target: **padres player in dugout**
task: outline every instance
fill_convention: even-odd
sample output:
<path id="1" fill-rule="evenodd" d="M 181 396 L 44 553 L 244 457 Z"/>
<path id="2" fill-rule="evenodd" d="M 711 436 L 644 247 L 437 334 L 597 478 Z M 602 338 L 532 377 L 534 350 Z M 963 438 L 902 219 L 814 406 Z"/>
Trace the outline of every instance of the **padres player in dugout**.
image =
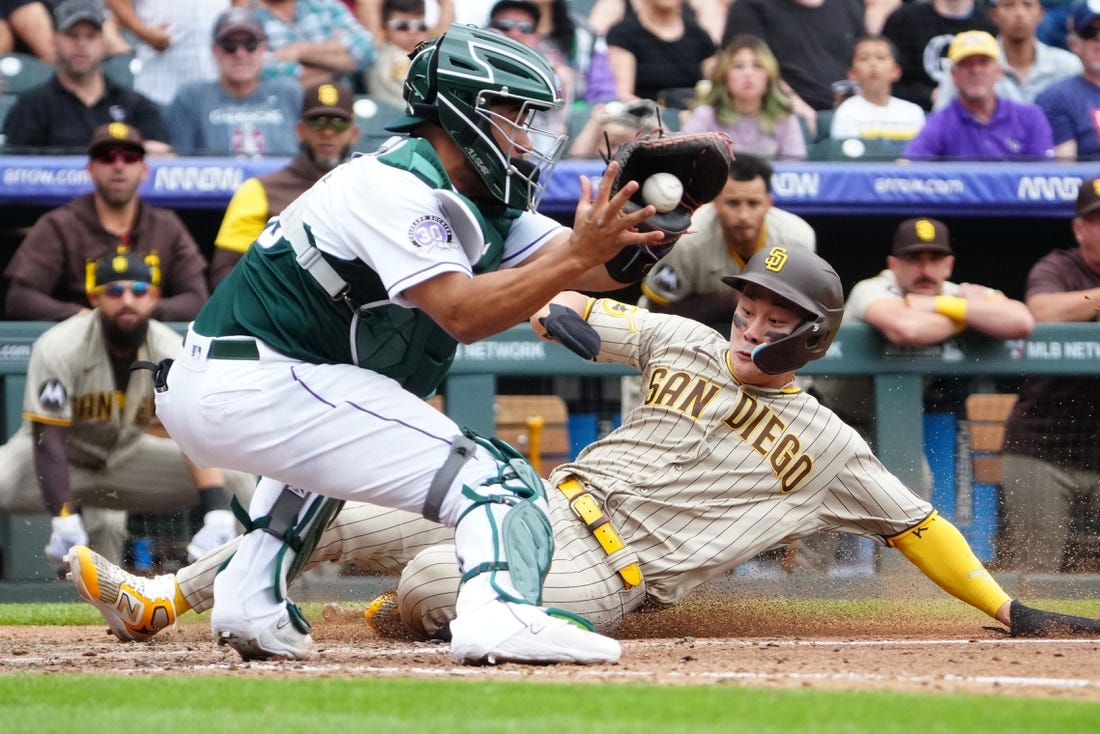
<path id="1" fill-rule="evenodd" d="M 842 319 L 843 295 L 840 279 L 826 262 L 805 248 L 772 247 L 751 257 L 743 272 L 723 280 L 741 293 L 728 339 L 696 321 L 573 292 L 562 293 L 550 304 L 573 314 L 565 330 L 599 334 L 597 361 L 625 363 L 641 370 L 645 398 L 620 427 L 553 471 L 546 483 L 557 545 L 544 588 L 545 602 L 582 615 L 609 632 L 645 602 L 661 606 L 676 603 L 705 581 L 731 571 L 760 552 L 826 529 L 861 535 L 895 548 L 944 590 L 1007 625 L 1012 636 L 1100 635 L 1100 621 L 1037 610 L 1009 597 L 978 560 L 957 528 L 889 473 L 855 430 L 795 385 L 795 370 L 825 354 Z M 390 571 L 407 561 L 397 591 L 376 599 L 367 610 L 368 620 L 383 635 L 446 636 L 460 575 L 447 529 L 409 513 L 349 503 L 323 536 L 311 560 L 354 561 L 374 570 Z M 209 609 L 214 573 L 236 547 L 233 542 L 173 575 L 141 579 L 105 562 L 87 549 L 75 549 L 71 572 L 80 594 L 103 613 L 112 631 L 122 640 L 146 639 L 186 609 Z M 545 336 L 549 306 L 530 318 L 536 332 Z M 141 610 L 132 621 L 118 612 L 122 608 Z"/>
<path id="2" fill-rule="evenodd" d="M 193 559 L 236 535 L 238 529 L 229 509 L 226 491 L 250 497 L 255 478 L 241 473 L 199 468 L 186 459 L 172 440 L 148 432 L 157 425 L 153 401 L 154 388 L 147 372 L 130 372 L 134 360 L 157 360 L 176 353 L 182 338 L 166 325 L 150 318 L 159 296 L 149 265 L 138 252 L 108 254 L 95 261 L 92 287 L 87 295 L 94 308 L 71 317 L 46 330 L 32 346 L 24 400 L 23 425 L 0 450 L 0 508 L 16 512 L 51 512 L 53 533 L 45 550 L 50 560 L 59 565 L 71 546 L 88 543 L 116 562 L 121 562 L 127 534 L 126 511 L 186 510 L 199 505 L 205 521 L 190 543 L 188 556 Z"/>

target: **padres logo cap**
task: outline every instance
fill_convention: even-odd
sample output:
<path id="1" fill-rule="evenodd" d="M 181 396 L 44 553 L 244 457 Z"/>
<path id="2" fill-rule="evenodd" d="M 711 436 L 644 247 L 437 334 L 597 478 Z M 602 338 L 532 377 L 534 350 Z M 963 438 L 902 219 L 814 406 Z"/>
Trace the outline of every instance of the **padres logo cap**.
<path id="1" fill-rule="evenodd" d="M 1090 214 L 1100 209 L 1100 178 L 1093 178 L 1083 181 L 1080 186 L 1075 208 L 1077 216 L 1082 216 Z"/>
<path id="2" fill-rule="evenodd" d="M 117 252 L 102 256 L 97 260 L 94 273 L 94 281 L 95 287 L 99 288 L 116 281 L 136 281 L 154 284 L 152 270 L 140 254 L 133 252 Z"/>
<path id="3" fill-rule="evenodd" d="M 953 255 L 948 228 L 939 220 L 923 217 L 905 220 L 897 228 L 893 243 L 892 254 L 896 256 L 924 252 L 932 252 Z"/>
<path id="4" fill-rule="evenodd" d="M 329 116 L 349 120 L 353 120 L 353 93 L 351 87 L 343 83 L 328 82 L 311 86 L 305 90 L 302 103 L 301 118 L 306 119 L 325 116 Z"/>
<path id="5" fill-rule="evenodd" d="M 136 150 L 144 155 L 145 151 L 143 140 L 137 129 L 125 123 L 119 122 L 113 122 L 96 128 L 90 141 L 88 150 L 89 156 L 93 156 L 102 149 L 119 148 Z"/>

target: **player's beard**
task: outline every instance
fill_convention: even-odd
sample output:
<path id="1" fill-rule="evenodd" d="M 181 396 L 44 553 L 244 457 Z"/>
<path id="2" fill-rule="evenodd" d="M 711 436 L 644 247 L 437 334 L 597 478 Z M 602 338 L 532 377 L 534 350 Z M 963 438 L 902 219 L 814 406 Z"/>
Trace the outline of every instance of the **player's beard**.
<path id="1" fill-rule="evenodd" d="M 135 351 L 145 342 L 149 325 L 149 318 L 140 316 L 130 325 L 123 325 L 114 318 L 109 317 L 104 313 L 100 311 L 100 320 L 105 340 L 119 351 Z"/>
<path id="2" fill-rule="evenodd" d="M 351 153 L 351 146 L 349 145 L 341 149 L 339 158 L 326 157 L 322 158 L 316 156 L 312 148 L 304 142 L 300 142 L 300 151 L 312 162 L 314 166 L 320 170 L 327 172 L 332 170 L 343 162 L 347 160 Z"/>

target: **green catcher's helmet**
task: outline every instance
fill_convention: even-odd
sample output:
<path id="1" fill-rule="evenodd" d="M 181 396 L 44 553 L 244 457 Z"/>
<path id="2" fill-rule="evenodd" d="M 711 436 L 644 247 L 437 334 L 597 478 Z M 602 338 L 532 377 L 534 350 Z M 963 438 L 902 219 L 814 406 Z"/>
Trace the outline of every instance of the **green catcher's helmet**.
<path id="1" fill-rule="evenodd" d="M 414 52 L 404 87 L 407 117 L 388 127 L 392 131 L 407 131 L 426 120 L 437 121 L 458 145 L 486 185 L 492 197 L 510 207 L 535 210 L 554 166 L 564 150 L 566 137 L 531 127 L 534 114 L 560 106 L 559 82 L 549 63 L 533 50 L 498 33 L 473 26 L 453 24 L 441 37 L 420 45 Z M 491 111 L 492 106 L 512 102 L 521 110 L 515 121 Z M 529 139 L 528 147 L 513 142 L 524 132 Z"/>

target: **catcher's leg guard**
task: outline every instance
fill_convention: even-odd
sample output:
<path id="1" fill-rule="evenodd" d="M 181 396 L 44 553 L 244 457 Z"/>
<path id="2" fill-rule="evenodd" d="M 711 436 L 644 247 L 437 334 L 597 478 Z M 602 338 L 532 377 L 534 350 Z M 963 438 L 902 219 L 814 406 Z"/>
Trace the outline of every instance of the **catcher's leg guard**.
<path id="1" fill-rule="evenodd" d="M 522 455 L 509 445 L 496 439 L 486 439 L 467 432 L 467 437 L 475 441 L 499 462 L 497 475 L 489 478 L 476 487 L 463 486 L 462 495 L 471 502 L 456 524 L 455 541 L 464 583 L 477 576 L 488 574 L 489 587 L 502 599 L 516 603 L 541 604 L 542 584 L 550 565 L 553 552 L 553 533 L 549 520 L 544 486 L 541 479 Z"/>
<path id="2" fill-rule="evenodd" d="M 233 511 L 248 532 L 261 530 L 283 541 L 283 545 L 276 558 L 274 585 L 276 601 L 285 601 L 288 586 L 300 574 L 324 531 L 343 506 L 345 501 L 305 492 L 301 489 L 285 485 L 267 515 L 253 519 L 234 498 L 232 505 Z"/>

